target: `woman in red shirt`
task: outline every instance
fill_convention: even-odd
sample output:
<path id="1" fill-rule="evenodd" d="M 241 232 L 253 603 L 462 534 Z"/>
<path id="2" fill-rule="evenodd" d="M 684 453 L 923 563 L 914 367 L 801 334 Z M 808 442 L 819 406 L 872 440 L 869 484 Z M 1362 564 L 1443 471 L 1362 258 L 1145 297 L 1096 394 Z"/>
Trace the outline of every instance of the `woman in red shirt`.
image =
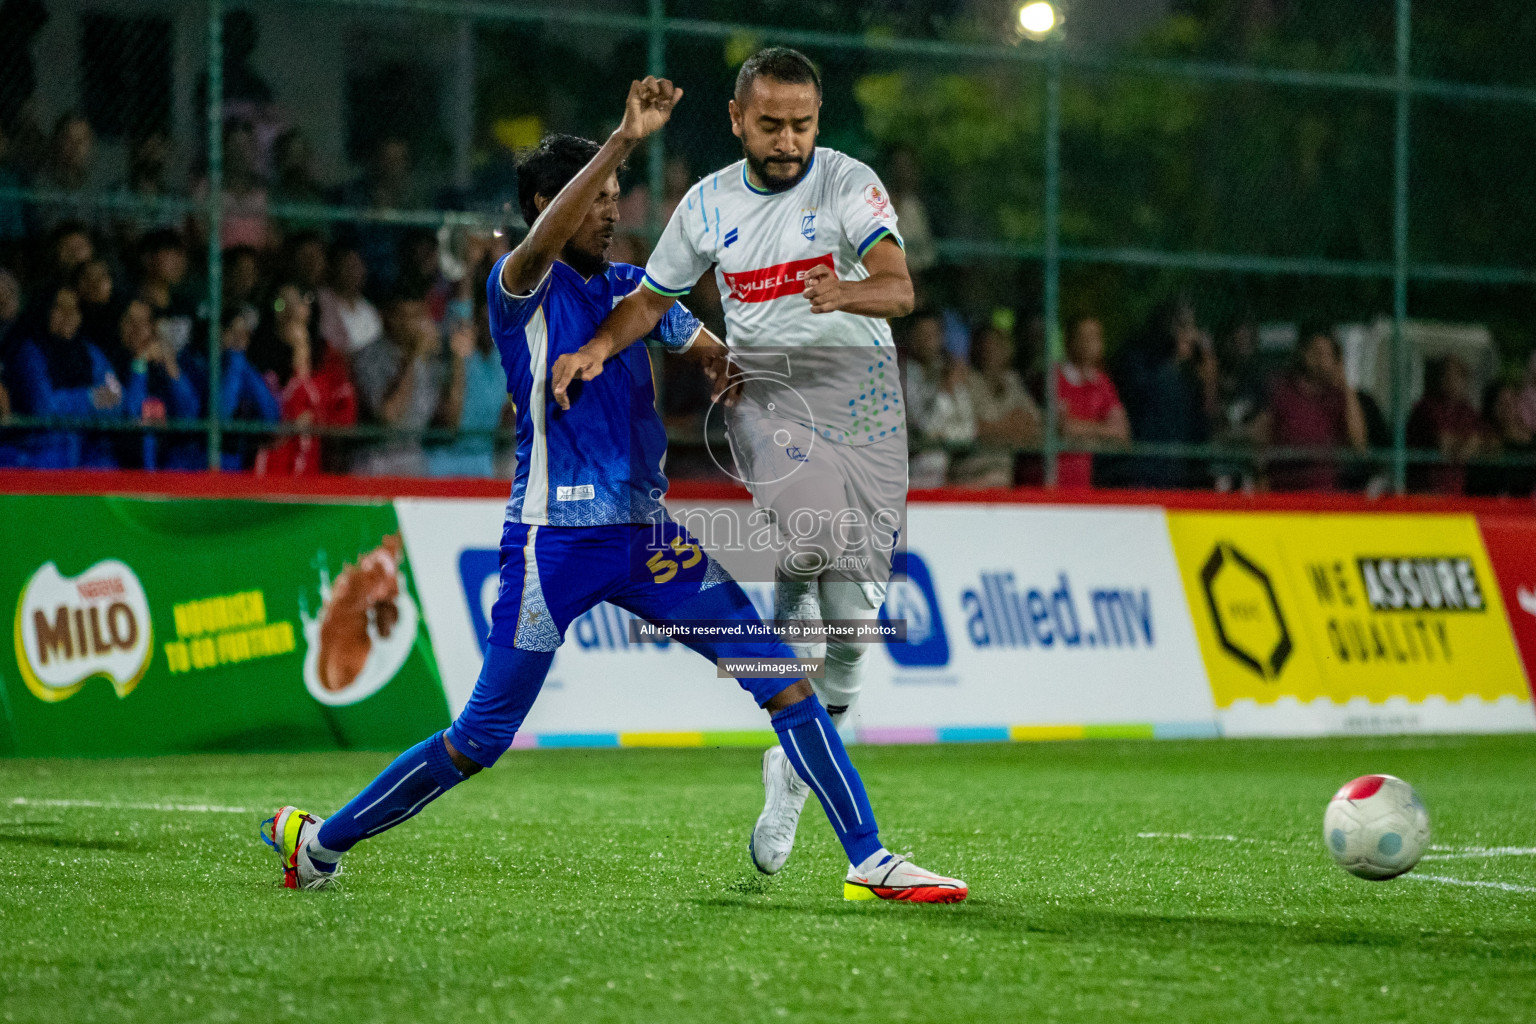
<path id="1" fill-rule="evenodd" d="M 1130 441 L 1129 421 L 1114 384 L 1103 371 L 1104 343 L 1102 326 L 1094 317 L 1078 317 L 1070 323 L 1067 338 L 1067 360 L 1057 367 L 1057 388 L 1062 436 L 1065 440 L 1101 445 L 1127 445 Z M 1093 454 L 1086 452 L 1063 452 L 1057 457 L 1058 486 L 1088 488 L 1091 484 Z"/>
<path id="2" fill-rule="evenodd" d="M 283 422 L 320 426 L 349 426 L 356 423 L 357 403 L 346 359 L 322 340 L 311 338 L 309 328 L 312 299 L 291 283 L 280 288 L 272 308 L 276 336 L 286 350 L 292 370 L 286 382 L 278 381 Z M 257 474 L 297 476 L 318 475 L 324 471 L 322 439 L 310 433 L 289 434 L 259 455 L 256 466 Z M 313 365 L 318 354 L 319 366 Z"/>

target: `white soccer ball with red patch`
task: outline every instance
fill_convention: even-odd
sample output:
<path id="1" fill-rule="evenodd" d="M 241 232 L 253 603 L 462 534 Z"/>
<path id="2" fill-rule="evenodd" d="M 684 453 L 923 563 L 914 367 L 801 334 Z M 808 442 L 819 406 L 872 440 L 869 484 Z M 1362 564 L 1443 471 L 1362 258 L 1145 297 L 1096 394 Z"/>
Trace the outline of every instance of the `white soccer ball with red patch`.
<path id="1" fill-rule="evenodd" d="M 1385 880 L 1404 874 L 1417 864 L 1430 839 L 1430 825 L 1426 808 L 1411 785 L 1391 775 L 1368 775 L 1353 780 L 1341 788 L 1328 804 L 1324 821 L 1324 841 L 1331 855 L 1348 872 L 1364 879 Z"/>

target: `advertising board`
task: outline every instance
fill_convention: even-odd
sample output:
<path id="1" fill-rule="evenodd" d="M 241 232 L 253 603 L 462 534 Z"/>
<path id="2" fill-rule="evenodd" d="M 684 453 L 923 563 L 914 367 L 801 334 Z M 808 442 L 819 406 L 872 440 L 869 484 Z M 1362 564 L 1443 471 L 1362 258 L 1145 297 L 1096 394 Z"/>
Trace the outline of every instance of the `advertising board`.
<path id="1" fill-rule="evenodd" d="M 104 497 L 0 497 L 7 542 L 0 549 L 0 598 L 12 612 L 12 649 L 0 668 L 14 752 L 25 754 L 134 754 L 249 749 L 397 748 L 448 722 L 445 698 L 390 504 L 342 505 L 221 501 L 159 501 Z"/>
<path id="2" fill-rule="evenodd" d="M 1169 512 L 1169 525 L 1224 735 L 1274 735 L 1486 731 L 1536 728 L 1525 678 L 1514 647 L 1500 591 L 1474 517 L 1454 515 Z"/>
<path id="3" fill-rule="evenodd" d="M 867 741 L 920 741 L 1084 735 L 1093 728 L 1119 728 L 1137 735 L 1214 735 L 1212 704 L 1161 509 L 924 505 L 909 508 L 909 540 L 899 557 L 905 578 L 890 584 L 881 616 L 907 621 L 906 642 L 874 646 L 865 657 L 865 695 L 853 715 L 857 736 Z M 573 623 L 526 727 L 526 745 L 562 744 L 577 736 L 602 744 L 655 741 L 676 733 L 678 743 L 743 733 L 766 739 L 766 718 L 735 685 L 715 678 L 713 667 L 679 644 L 631 644 L 626 611 L 602 604 Z M 500 502 L 425 500 L 397 502 L 405 543 L 417 576 L 451 708 L 461 708 L 474 685 L 499 571 Z M 772 616 L 772 585 L 748 582 L 743 586 L 764 618 Z M 696 505 L 674 509 L 685 522 Z"/>

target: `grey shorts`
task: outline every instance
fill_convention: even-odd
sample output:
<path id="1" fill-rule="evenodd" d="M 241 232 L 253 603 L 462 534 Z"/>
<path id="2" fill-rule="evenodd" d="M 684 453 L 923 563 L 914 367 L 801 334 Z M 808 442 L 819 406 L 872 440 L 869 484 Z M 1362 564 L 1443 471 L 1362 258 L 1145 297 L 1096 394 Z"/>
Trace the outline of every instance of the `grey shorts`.
<path id="1" fill-rule="evenodd" d="M 908 457 L 905 434 L 897 434 L 860 447 L 841 444 L 816 435 L 810 428 L 793 420 L 777 419 L 738 407 L 728 419 L 728 436 L 739 476 L 752 494 L 756 508 L 768 511 L 780 533 L 805 537 L 813 529 L 831 524 L 837 558 L 830 577 L 866 584 L 875 608 L 880 604 L 890 575 L 893 553 L 905 536 Z"/>

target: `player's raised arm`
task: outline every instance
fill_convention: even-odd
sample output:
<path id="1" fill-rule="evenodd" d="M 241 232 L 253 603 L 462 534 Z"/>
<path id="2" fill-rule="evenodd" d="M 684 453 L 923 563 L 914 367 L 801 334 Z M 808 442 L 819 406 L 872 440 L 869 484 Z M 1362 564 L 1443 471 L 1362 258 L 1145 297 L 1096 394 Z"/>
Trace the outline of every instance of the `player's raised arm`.
<path id="1" fill-rule="evenodd" d="M 551 371 L 551 387 L 555 398 L 562 408 L 569 408 L 568 387 L 577 380 L 589 381 L 602 372 L 604 362 L 641 338 L 652 334 L 677 302 L 715 261 L 713 256 L 702 251 L 689 226 L 694 222 L 686 217 L 689 205 L 679 203 L 649 258 L 641 285 L 619 303 L 599 326 L 591 340 L 578 351 L 560 356 Z"/>
<path id="2" fill-rule="evenodd" d="M 650 77 L 631 83 L 622 123 L 610 136 L 596 155 L 554 198 L 535 196 L 535 203 L 540 211 L 529 232 L 502 265 L 502 285 L 511 295 L 525 294 L 537 286 L 582 223 L 610 176 L 614 175 L 636 145 L 666 124 L 683 91 L 667 80 Z"/>
<path id="3" fill-rule="evenodd" d="M 874 243 L 862 259 L 870 274 L 862 281 L 840 280 L 832 268 L 824 265 L 815 266 L 805 275 L 805 293 L 813 312 L 819 314 L 839 311 L 885 319 L 907 316 L 914 308 L 914 291 L 903 250 L 892 237 L 887 236 Z"/>

